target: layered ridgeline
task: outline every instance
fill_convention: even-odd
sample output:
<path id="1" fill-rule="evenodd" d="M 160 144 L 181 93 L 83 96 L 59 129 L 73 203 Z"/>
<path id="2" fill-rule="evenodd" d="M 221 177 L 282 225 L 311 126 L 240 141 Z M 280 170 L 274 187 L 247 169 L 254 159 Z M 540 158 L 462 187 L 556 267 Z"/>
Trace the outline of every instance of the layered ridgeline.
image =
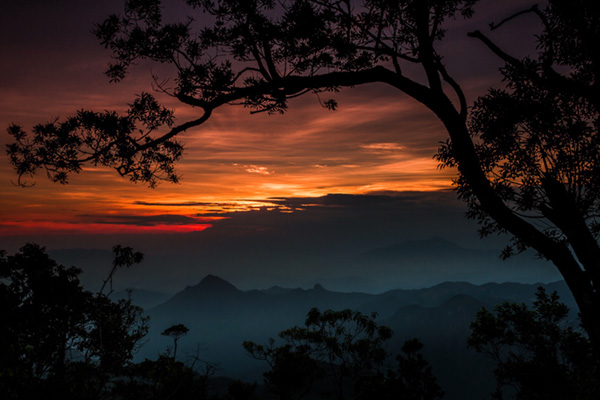
<path id="1" fill-rule="evenodd" d="M 240 290 L 230 283 L 214 275 L 208 275 L 196 285 L 187 287 L 165 302 L 146 310 L 151 318 L 151 328 L 148 341 L 139 353 L 137 358 L 153 358 L 172 344 L 172 339 L 159 334 L 172 325 L 182 323 L 190 329 L 188 334 L 179 341 L 178 359 L 184 360 L 188 356 L 199 355 L 202 359 L 219 363 L 218 375 L 262 382 L 261 373 L 266 365 L 249 357 L 240 344 L 247 339 L 262 344 L 283 329 L 303 324 L 307 311 L 313 307 L 338 310 L 349 308 L 365 313 L 378 312 L 378 323 L 389 325 L 395 332 L 388 346 L 391 351 L 398 352 L 402 343 L 412 337 L 419 337 L 425 344 L 424 354 L 431 363 L 441 385 L 446 392 L 446 399 L 480 398 L 488 394 L 494 386 L 491 364 L 481 355 L 466 347 L 469 325 L 480 306 L 490 308 L 505 301 L 532 303 L 537 284 L 493 283 L 478 285 L 461 282 L 447 282 L 429 288 L 412 290 L 394 290 L 379 294 L 331 292 L 318 284 L 311 289 L 274 287 L 264 290 Z M 544 285 L 549 291 L 556 290 L 564 301 L 573 309 L 574 303 L 563 281 Z M 136 300 L 135 289 L 130 295 Z"/>
<path id="2" fill-rule="evenodd" d="M 206 235 L 184 250 L 175 243 L 167 243 L 159 249 L 138 248 L 146 255 L 142 266 L 119 271 L 115 284 L 119 287 L 137 287 L 166 291 L 173 293 L 191 282 L 198 282 L 206 275 L 219 271 L 219 275 L 235 278 L 235 282 L 247 288 L 266 287 L 275 284 L 309 287 L 318 282 L 330 290 L 343 291 L 361 291 L 376 293 L 398 288 L 423 288 L 447 281 L 462 281 L 480 284 L 488 282 L 552 282 L 562 278 L 549 264 L 529 253 L 520 254 L 503 261 L 500 257 L 501 249 L 482 249 L 465 247 L 439 237 L 422 240 L 404 240 L 385 246 L 374 246 L 371 239 L 362 237 L 358 239 L 337 238 L 338 242 L 332 244 L 320 238 L 297 240 L 279 236 L 278 230 L 251 237 L 230 238 L 224 244 L 216 237 Z M 91 290 L 97 290 L 108 272 L 107 267 L 112 263 L 112 252 L 89 249 L 64 249 L 48 251 L 52 257 L 64 265 L 75 265 L 83 269 L 82 283 Z"/>

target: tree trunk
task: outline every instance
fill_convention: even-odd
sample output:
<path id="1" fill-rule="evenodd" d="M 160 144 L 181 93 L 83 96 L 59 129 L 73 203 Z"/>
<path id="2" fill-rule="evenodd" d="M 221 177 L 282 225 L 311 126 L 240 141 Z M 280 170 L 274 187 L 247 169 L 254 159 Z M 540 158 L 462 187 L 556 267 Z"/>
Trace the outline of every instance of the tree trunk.
<path id="1" fill-rule="evenodd" d="M 423 103 L 435 113 L 445 126 L 452 142 L 453 157 L 457 161 L 459 172 L 467 181 L 472 191 L 478 199 L 483 210 L 503 228 L 521 240 L 555 265 L 565 280 L 579 308 L 583 327 L 588 334 L 596 353 L 600 356 L 600 298 L 595 288 L 600 280 L 594 279 L 600 259 L 596 257 L 600 252 L 596 241 L 590 242 L 588 237 L 581 233 L 581 225 L 577 235 L 573 234 L 574 249 L 579 249 L 580 259 L 586 268 L 585 272 L 567 245 L 553 240 L 517 215 L 497 196 L 481 168 L 474 146 L 466 124 L 444 93 L 438 91 L 437 95 L 426 97 L 427 101 Z M 558 210 L 562 217 L 574 223 L 565 210 Z M 593 264 L 585 265 L 584 260 Z M 587 229 L 584 220 L 582 225 Z"/>

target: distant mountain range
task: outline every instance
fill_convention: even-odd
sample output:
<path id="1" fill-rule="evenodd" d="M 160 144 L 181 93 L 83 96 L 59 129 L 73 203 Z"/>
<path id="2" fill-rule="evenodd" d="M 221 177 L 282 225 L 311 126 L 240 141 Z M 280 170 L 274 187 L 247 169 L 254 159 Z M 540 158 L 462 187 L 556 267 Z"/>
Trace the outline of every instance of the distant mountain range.
<path id="1" fill-rule="evenodd" d="M 287 288 L 276 286 L 263 290 L 240 290 L 225 280 L 209 274 L 196 285 L 187 287 L 167 300 L 146 310 L 151 319 L 151 329 L 148 342 L 137 356 L 153 358 L 172 343 L 159 333 L 173 324 L 183 323 L 190 329 L 189 334 L 180 340 L 180 354 L 193 354 L 201 343 L 201 358 L 219 363 L 221 375 L 262 382 L 263 364 L 250 358 L 240 346 L 245 339 L 264 344 L 270 336 L 276 338 L 279 331 L 297 325 L 302 325 L 307 312 L 313 307 L 338 310 L 347 308 L 359 310 L 365 313 L 378 312 L 378 323 L 388 325 L 396 332 L 389 345 L 391 351 L 397 352 L 405 339 L 419 337 L 425 343 L 424 354 L 431 363 L 448 400 L 485 397 L 494 388 L 490 361 L 466 347 L 469 325 L 480 307 L 492 308 L 497 304 L 506 301 L 531 303 L 538 284 L 492 283 L 477 285 L 461 282 L 445 282 L 429 288 L 410 290 L 392 290 L 379 294 L 337 292 L 328 290 L 318 283 L 311 289 Z M 563 281 L 542 285 L 558 292 L 564 302 L 573 308 L 575 303 Z M 134 302 L 141 301 L 141 297 L 133 297 Z"/>
<path id="2" fill-rule="evenodd" d="M 398 287 L 418 287 L 431 286 L 427 282 L 461 281 L 479 284 L 492 281 L 503 282 L 507 281 L 522 282 L 553 281 L 560 279 L 554 268 L 548 263 L 536 258 L 530 253 L 514 256 L 506 260 L 500 258 L 501 251 L 497 249 L 476 249 L 463 247 L 451 241 L 438 237 L 424 240 L 406 240 L 389 246 L 377 248 L 361 254 L 356 257 L 350 269 L 355 271 L 355 275 L 373 277 L 373 286 L 384 286 L 382 279 L 389 284 L 393 283 Z"/>
<path id="3" fill-rule="evenodd" d="M 191 281 L 199 281 L 208 274 L 218 273 L 245 288 L 266 287 L 273 285 L 311 287 L 318 282 L 330 290 L 377 293 L 396 288 L 418 288 L 427 287 L 446 281 L 459 281 L 480 284 L 488 282 L 551 282 L 562 278 L 550 263 L 537 259 L 529 252 L 504 261 L 499 258 L 500 250 L 468 248 L 439 237 L 425 240 L 407 240 L 381 247 L 373 247 L 364 243 L 360 245 L 344 247 L 322 245 L 318 252 L 291 244 L 281 247 L 266 239 L 243 247 L 210 246 L 200 241 L 196 254 L 183 255 L 169 249 L 148 250 L 142 265 L 118 271 L 115 281 L 119 288 L 134 287 L 173 293 Z M 111 269 L 112 252 L 108 250 L 80 249 L 49 250 L 53 258 L 66 265 L 75 265 L 83 269 L 82 281 L 86 287 L 96 291 Z"/>

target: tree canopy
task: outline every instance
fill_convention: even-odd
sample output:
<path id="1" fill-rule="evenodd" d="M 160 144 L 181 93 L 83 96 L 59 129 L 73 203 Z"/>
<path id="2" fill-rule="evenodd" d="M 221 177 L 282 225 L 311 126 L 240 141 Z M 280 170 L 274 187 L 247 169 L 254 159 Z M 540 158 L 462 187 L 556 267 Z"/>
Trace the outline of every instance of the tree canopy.
<path id="1" fill-rule="evenodd" d="M 515 250 L 531 247 L 556 266 L 568 284 L 580 308 L 583 326 L 600 349 L 600 293 L 600 248 L 598 244 L 598 149 L 600 53 L 597 44 L 600 38 L 599 13 L 593 0 L 549 0 L 545 6 L 526 8 L 491 27 L 498 30 L 525 14 L 537 15 L 541 23 L 537 54 L 520 60 L 501 48 L 480 31 L 470 33 L 506 64 L 502 71 L 506 86 L 481 97 L 470 112 L 461 86 L 447 69 L 438 48 L 445 35 L 448 19 L 472 16 L 477 0 L 290 0 L 277 2 L 270 0 L 233 1 L 187 0 L 193 15 L 181 22 L 164 22 L 160 0 L 144 1 L 126 0 L 124 14 L 111 16 L 95 27 L 95 34 L 114 57 L 106 73 L 112 81 L 120 81 L 137 61 L 147 59 L 170 65 L 174 73 L 169 83 L 155 77 L 155 87 L 198 112 L 194 119 L 177 123 L 172 113 L 146 92 L 133 101 L 127 113 L 81 111 L 65 121 L 40 124 L 29 134 L 15 124 L 8 129 L 15 139 L 7 150 L 20 179 L 45 169 L 51 179 L 65 184 L 69 173 L 79 172 L 85 163 L 110 166 L 129 179 L 155 185 L 159 179 L 178 181 L 174 165 L 184 150 L 176 135 L 206 122 L 216 108 L 226 104 L 244 106 L 253 112 L 284 113 L 291 98 L 310 93 L 334 93 L 341 88 L 379 82 L 400 90 L 431 110 L 448 131 L 449 141 L 439 152 L 440 163 L 458 167 L 458 193 L 469 203 L 470 215 L 482 221 L 482 233 L 507 232 L 515 236 Z M 338 105 L 333 98 L 321 101 L 324 107 L 334 110 Z"/>
<path id="2" fill-rule="evenodd" d="M 173 338 L 173 360 L 175 360 L 177 355 L 177 347 L 179 339 L 184 336 L 189 332 L 189 328 L 188 328 L 183 324 L 175 324 L 164 330 L 161 335 Z"/>
<path id="3" fill-rule="evenodd" d="M 144 317 L 142 309 L 125 300 L 114 302 L 102 293 L 92 293 L 81 286 L 78 276 L 82 271 L 74 267 L 67 268 L 57 263 L 47 255 L 44 248 L 29 243 L 13 256 L 0 255 L 0 297 L 3 308 L 3 322 L 0 328 L 0 338 L 3 344 L 0 348 L 0 388 L 7 399 L 31 398 L 51 396 L 63 398 L 101 398 L 105 385 L 111 377 L 121 374 L 148 330 L 148 318 Z"/>
<path id="4" fill-rule="evenodd" d="M 494 399 L 502 399 L 504 394 L 512 389 L 516 390 L 515 399 L 521 400 L 538 399 L 596 399 L 600 392 L 598 376 L 599 362 L 593 355 L 589 341 L 581 333 L 579 329 L 568 324 L 568 307 L 561 303 L 556 292 L 549 294 L 541 287 L 537 291 L 533 307 L 529 307 L 525 304 L 507 303 L 499 305 L 491 312 L 484 308 L 479 311 L 475 320 L 471 325 L 472 333 L 468 340 L 469 346 L 493 359 L 496 364 L 494 372 L 498 384 Z"/>
<path id="5" fill-rule="evenodd" d="M 296 326 L 280 332 L 279 336 L 285 343 L 280 346 L 275 346 L 276 341 L 272 338 L 267 345 L 259 345 L 252 342 L 244 342 L 243 347 L 256 359 L 266 361 L 271 369 L 264 374 L 265 382 L 280 399 L 299 399 L 315 394 L 318 387 L 322 392 L 333 391 L 337 399 L 408 398 L 418 400 L 436 400 L 442 397 L 443 393 L 432 373 L 431 368 L 419 352 L 423 346 L 417 339 L 408 340 L 402 348 L 402 353 L 396 357 L 398 369 L 388 368 L 389 355 L 384 343 L 392 337 L 391 328 L 376 323 L 376 313 L 369 315 L 347 309 L 338 311 L 330 310 L 321 311 L 315 308 L 308 312 L 304 326 Z"/>

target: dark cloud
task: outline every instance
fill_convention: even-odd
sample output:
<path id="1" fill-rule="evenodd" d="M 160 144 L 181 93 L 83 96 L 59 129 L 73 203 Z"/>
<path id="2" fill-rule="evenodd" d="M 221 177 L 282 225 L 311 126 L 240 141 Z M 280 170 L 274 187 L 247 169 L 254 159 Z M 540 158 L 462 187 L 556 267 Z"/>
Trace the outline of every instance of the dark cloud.
<path id="1" fill-rule="evenodd" d="M 106 224 L 119 224 L 139 226 L 172 225 L 192 225 L 209 222 L 209 220 L 201 218 L 184 216 L 184 215 L 167 214 L 143 216 L 144 215 L 124 215 L 81 215 L 80 217 L 84 218 L 87 223 Z"/>
<path id="2" fill-rule="evenodd" d="M 154 202 L 136 201 L 132 204 L 147 206 L 175 207 L 198 206 L 215 206 L 223 203 L 200 202 Z"/>
<path id="3" fill-rule="evenodd" d="M 342 207 L 353 208 L 357 207 L 361 208 L 365 207 L 396 207 L 408 203 L 417 202 L 421 203 L 424 202 L 445 203 L 446 198 L 451 198 L 454 202 L 456 196 L 452 190 L 445 191 L 426 192 L 410 191 L 397 192 L 391 191 L 374 192 L 367 194 L 329 194 L 325 196 L 317 197 L 295 197 L 279 198 L 275 197 L 264 200 L 262 202 L 288 206 L 289 207 Z"/>

